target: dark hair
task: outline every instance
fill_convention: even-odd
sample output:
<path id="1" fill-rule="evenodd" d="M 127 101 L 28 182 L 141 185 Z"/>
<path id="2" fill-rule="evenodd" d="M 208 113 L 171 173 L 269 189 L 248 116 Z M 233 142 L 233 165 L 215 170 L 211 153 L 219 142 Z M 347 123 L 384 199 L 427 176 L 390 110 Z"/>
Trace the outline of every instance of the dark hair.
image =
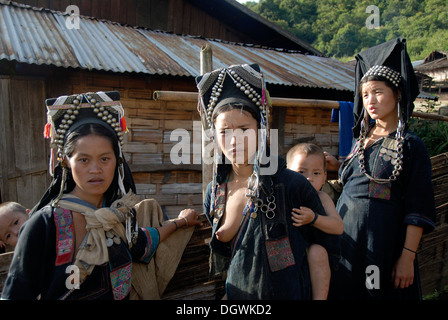
<path id="1" fill-rule="evenodd" d="M 291 148 L 287 153 L 286 157 L 288 166 L 292 163 L 294 158 L 296 154 L 305 154 L 306 156 L 313 155 L 321 155 L 323 159 L 323 167 L 325 171 L 326 169 L 326 158 L 322 148 L 315 144 L 309 143 L 299 143 Z"/>
<path id="2" fill-rule="evenodd" d="M 258 127 L 259 129 L 260 127 L 260 114 L 258 114 L 250 107 L 244 104 L 240 103 L 235 103 L 231 104 L 227 104 L 218 108 L 217 107 L 213 113 L 213 117 L 212 121 L 214 122 L 219 115 L 224 112 L 226 112 L 232 110 L 239 109 L 246 112 L 250 113 L 253 118 L 257 121 Z"/>

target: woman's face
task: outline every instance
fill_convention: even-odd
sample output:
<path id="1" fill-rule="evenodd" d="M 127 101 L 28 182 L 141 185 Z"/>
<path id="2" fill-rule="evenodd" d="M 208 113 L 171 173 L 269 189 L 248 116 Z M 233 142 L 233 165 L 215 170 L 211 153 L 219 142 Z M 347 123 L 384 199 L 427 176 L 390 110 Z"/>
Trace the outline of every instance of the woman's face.
<path id="1" fill-rule="evenodd" d="M 397 99 L 392 89 L 386 85 L 384 81 L 368 81 L 362 85 L 362 92 L 363 104 L 368 113 L 373 120 L 380 120 L 384 121 L 393 120 L 397 117 Z"/>
<path id="2" fill-rule="evenodd" d="M 67 157 L 66 163 L 71 170 L 73 178 L 76 184 L 72 194 L 84 200 L 97 207 L 101 207 L 104 193 L 107 191 L 113 180 L 115 172 L 117 160 L 110 140 L 101 136 L 91 134 L 80 138 L 76 142 L 74 150 L 69 158 Z"/>
<path id="3" fill-rule="evenodd" d="M 255 154 L 257 149 L 258 130 L 257 132 L 258 125 L 257 122 L 249 112 L 238 109 L 231 109 L 231 110 L 223 112 L 216 117 L 215 124 L 217 138 L 218 144 L 227 159 L 231 160 L 233 164 L 248 164 Z"/>

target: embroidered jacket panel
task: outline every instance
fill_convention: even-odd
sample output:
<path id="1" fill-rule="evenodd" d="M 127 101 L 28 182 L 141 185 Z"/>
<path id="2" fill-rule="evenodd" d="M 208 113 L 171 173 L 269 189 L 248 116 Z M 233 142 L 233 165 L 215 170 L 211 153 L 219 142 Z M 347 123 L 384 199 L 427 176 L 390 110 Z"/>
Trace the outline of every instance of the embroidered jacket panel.
<path id="1" fill-rule="evenodd" d="M 69 254 L 70 259 L 60 260 L 61 254 L 66 256 L 72 248 L 60 244 L 62 240 L 74 243 L 74 239 L 70 239 L 70 232 L 64 235 L 59 232 L 55 222 L 53 210 L 49 205 L 34 214 L 30 218 L 21 228 L 19 238 L 4 288 L 2 292 L 2 299 L 47 299 L 51 300 L 62 299 L 127 299 L 129 294 L 133 260 L 148 263 L 157 248 L 159 239 L 157 230 L 151 228 L 145 229 L 139 228 L 137 241 L 130 250 L 123 241 L 108 248 L 110 261 L 104 265 L 95 266 L 91 275 L 81 284 L 79 289 L 68 290 L 72 287 L 69 282 L 77 276 L 71 272 L 75 256 Z"/>

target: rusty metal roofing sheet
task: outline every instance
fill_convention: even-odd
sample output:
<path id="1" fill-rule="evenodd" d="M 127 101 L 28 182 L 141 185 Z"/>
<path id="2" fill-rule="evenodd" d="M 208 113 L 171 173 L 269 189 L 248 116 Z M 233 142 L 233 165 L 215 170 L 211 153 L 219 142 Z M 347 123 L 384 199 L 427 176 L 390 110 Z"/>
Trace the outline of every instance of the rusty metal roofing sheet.
<path id="1" fill-rule="evenodd" d="M 121 25 L 117 23 L 86 17 L 80 17 L 79 29 L 68 29 L 65 22 L 69 16 L 63 13 L 16 4 L 10 1 L 0 0 L 0 59 L 13 60 L 23 63 L 98 70 L 122 73 L 126 72 L 133 73 L 194 77 L 199 75 L 200 65 L 199 55 L 201 48 L 207 44 L 211 45 L 213 50 L 213 68 L 219 68 L 234 64 L 249 63 L 258 63 L 262 69 L 267 83 L 291 86 L 301 86 L 353 91 L 354 71 L 352 66 L 330 58 L 307 55 L 276 49 L 237 44 L 188 36 L 184 36 Z"/>

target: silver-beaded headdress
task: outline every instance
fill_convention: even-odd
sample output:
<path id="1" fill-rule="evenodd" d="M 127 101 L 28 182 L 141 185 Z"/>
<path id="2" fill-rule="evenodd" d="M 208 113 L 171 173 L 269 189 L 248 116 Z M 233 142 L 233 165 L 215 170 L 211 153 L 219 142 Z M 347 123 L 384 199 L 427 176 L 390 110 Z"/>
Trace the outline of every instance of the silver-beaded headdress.
<path id="1" fill-rule="evenodd" d="M 401 77 L 400 73 L 386 66 L 380 65 L 376 65 L 372 67 L 364 74 L 364 75 L 361 80 L 361 82 L 365 79 L 370 76 L 375 76 L 384 78 L 387 80 L 397 88 L 399 89 L 401 84 Z"/>
<path id="2" fill-rule="evenodd" d="M 242 65 L 233 65 L 229 67 L 218 69 L 197 78 L 197 87 L 199 91 L 199 110 L 203 118 L 204 129 L 210 129 L 214 128 L 213 117 L 213 113 L 221 107 L 228 104 L 237 103 L 241 103 L 253 109 L 256 114 L 260 114 L 260 122 L 267 127 L 269 122 L 269 98 L 265 86 L 263 74 L 261 73 L 258 65 L 254 64 L 252 65 L 244 64 Z"/>
<path id="3" fill-rule="evenodd" d="M 64 145 L 69 134 L 82 125 L 86 123 L 98 123 L 108 128 L 116 134 L 117 138 L 120 155 L 122 158 L 122 146 L 124 134 L 127 130 L 126 123 L 124 116 L 124 110 L 119 99 L 120 97 L 119 92 L 98 92 L 94 93 L 87 93 L 65 96 L 61 96 L 55 99 L 46 99 L 47 111 L 47 123 L 44 130 L 44 137 L 50 139 L 50 146 L 51 150 L 49 168 L 50 175 L 53 177 L 56 165 L 64 159 Z M 126 194 L 123 185 L 123 170 L 119 168 L 119 182 L 121 193 Z"/>

